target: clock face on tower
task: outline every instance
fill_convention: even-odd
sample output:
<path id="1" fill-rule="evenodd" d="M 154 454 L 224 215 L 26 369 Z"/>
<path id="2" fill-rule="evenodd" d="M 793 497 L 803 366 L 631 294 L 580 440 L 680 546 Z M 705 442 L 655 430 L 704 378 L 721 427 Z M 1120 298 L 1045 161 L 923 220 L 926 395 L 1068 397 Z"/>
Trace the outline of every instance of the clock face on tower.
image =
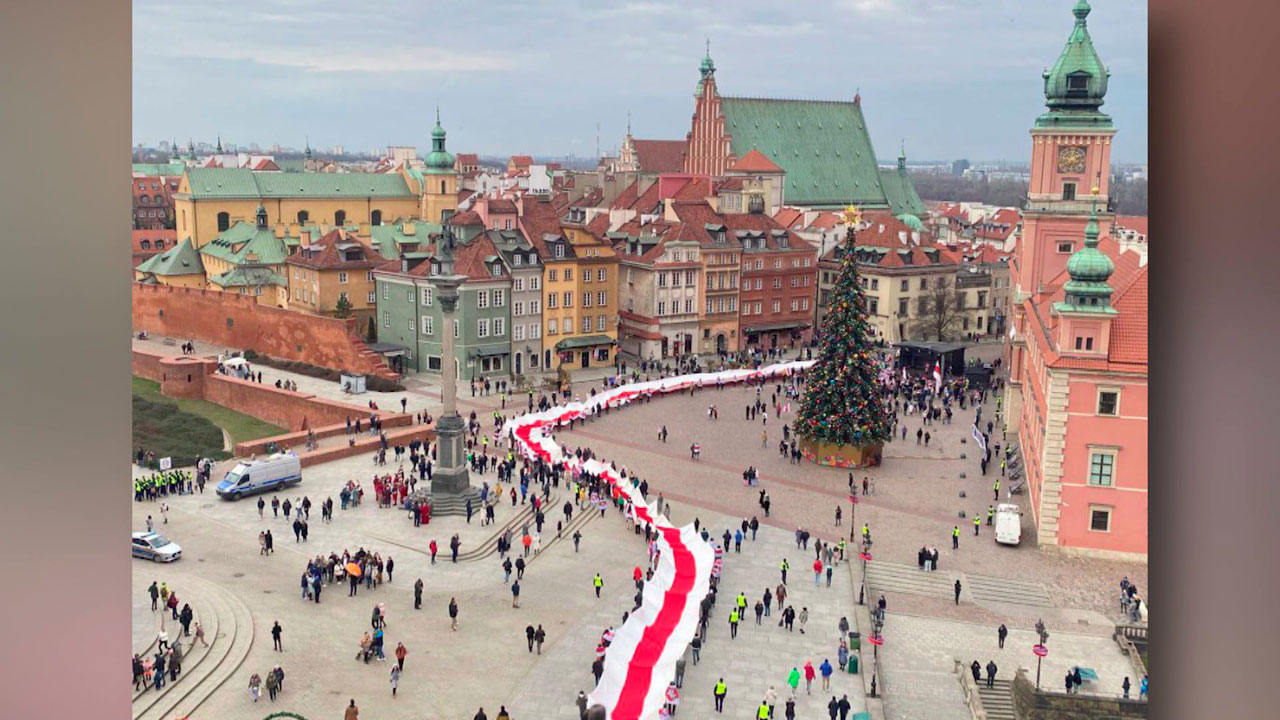
<path id="1" fill-rule="evenodd" d="M 1085 172 L 1085 166 L 1086 152 L 1084 148 L 1079 146 L 1060 146 L 1058 153 L 1058 172 L 1076 174 Z"/>

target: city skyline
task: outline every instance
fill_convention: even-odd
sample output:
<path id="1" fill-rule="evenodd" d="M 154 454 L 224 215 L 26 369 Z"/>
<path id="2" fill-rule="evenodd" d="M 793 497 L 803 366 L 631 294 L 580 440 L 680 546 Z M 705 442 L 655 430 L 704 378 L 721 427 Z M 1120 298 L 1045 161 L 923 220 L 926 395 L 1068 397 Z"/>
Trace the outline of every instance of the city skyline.
<path id="1" fill-rule="evenodd" d="M 134 144 L 216 137 L 241 145 L 300 147 L 308 137 L 312 147 L 343 146 L 356 153 L 390 145 L 426 146 L 435 107 L 440 106 L 451 150 L 493 155 L 595 156 L 598 122 L 601 154 L 617 147 L 629 122 L 636 137 L 684 139 L 692 109 L 690 99 L 707 38 L 725 95 L 845 99 L 860 91 L 879 158 L 893 157 L 902 138 L 910 159 L 984 158 L 1015 159 L 1027 156 L 1026 122 L 1044 108 L 1039 73 L 1053 62 L 1071 27 L 1070 3 L 849 0 L 805 3 L 804 14 L 758 2 L 733 4 L 734 18 L 726 18 L 721 2 L 683 8 L 664 0 L 602 7 L 576 0 L 534 7 L 504 2 L 489 3 L 482 18 L 458 16 L 453 9 L 389 1 L 356 13 L 334 2 L 196 6 L 139 0 L 134 9 Z M 1116 143 L 1116 163 L 1147 162 L 1146 3 L 1099 3 L 1089 18 L 1090 33 L 1112 76 L 1105 109 L 1123 129 Z M 584 30 L 569 44 L 499 43 L 491 37 L 555 37 L 570 26 Z M 342 43 L 314 41 L 340 27 Z M 234 34 L 208 32 L 237 23 Z M 406 36 L 403 27 L 422 27 L 424 32 Z M 849 41 L 861 33 L 871 36 L 866 43 Z"/>

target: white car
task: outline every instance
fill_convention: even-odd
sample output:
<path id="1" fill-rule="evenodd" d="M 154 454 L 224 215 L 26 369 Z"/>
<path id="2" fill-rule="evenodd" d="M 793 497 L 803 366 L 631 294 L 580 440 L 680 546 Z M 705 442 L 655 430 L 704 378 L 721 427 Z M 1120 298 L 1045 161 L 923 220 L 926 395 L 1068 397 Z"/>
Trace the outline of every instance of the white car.
<path id="1" fill-rule="evenodd" d="M 178 560 L 181 556 L 182 551 L 179 545 L 159 534 L 154 532 L 133 532 L 132 537 L 132 556 L 152 560 L 156 562 L 172 562 Z"/>

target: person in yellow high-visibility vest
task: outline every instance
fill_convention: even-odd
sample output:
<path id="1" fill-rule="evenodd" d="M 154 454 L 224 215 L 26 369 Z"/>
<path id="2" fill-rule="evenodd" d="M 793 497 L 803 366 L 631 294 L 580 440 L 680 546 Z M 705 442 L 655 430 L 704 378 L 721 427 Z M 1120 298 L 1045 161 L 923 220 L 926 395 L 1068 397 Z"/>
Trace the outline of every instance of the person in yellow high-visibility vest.
<path id="1" fill-rule="evenodd" d="M 981 518 L 979 513 L 975 513 L 973 520 L 974 531 L 974 535 L 977 536 L 979 535 L 979 530 L 981 523 Z"/>
<path id="2" fill-rule="evenodd" d="M 601 575 L 598 573 L 596 573 L 593 579 L 593 584 L 595 591 L 596 598 L 600 598 L 601 594 L 601 590 L 603 585 L 603 581 Z"/>
<path id="3" fill-rule="evenodd" d="M 953 527 L 952 537 L 953 543 L 953 549 L 958 549 L 960 533 L 958 525 Z"/>

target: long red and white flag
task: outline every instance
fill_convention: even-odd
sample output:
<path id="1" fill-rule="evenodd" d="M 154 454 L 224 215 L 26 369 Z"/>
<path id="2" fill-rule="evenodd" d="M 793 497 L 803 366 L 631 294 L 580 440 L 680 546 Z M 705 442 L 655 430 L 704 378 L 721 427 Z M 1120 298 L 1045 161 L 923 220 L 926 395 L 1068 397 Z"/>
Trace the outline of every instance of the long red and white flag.
<path id="1" fill-rule="evenodd" d="M 619 408 L 646 394 L 676 392 L 693 385 L 707 386 L 720 380 L 726 384 L 787 375 L 811 367 L 815 361 L 790 361 L 754 370 L 742 369 L 680 376 L 620 386 L 595 395 L 585 402 L 573 402 L 507 420 L 502 432 L 504 437 L 514 437 L 520 453 L 549 462 L 564 462 L 573 469 L 604 477 L 615 496 L 630 498 L 630 511 L 638 523 L 651 524 L 658 532 L 657 543 L 661 556 L 652 580 L 645 584 L 641 607 L 618 629 L 605 653 L 604 671 L 599 683 L 589 695 L 589 703 L 605 706 L 608 720 L 650 720 L 657 717 L 666 700 L 665 692 L 674 677 L 676 662 L 681 658 L 697 630 L 701 600 L 709 590 L 710 577 L 716 565 L 717 548 L 703 540 L 692 524 L 677 529 L 608 463 L 594 459 L 583 462 L 563 450 L 549 434 L 559 426 L 610 407 Z"/>
<path id="2" fill-rule="evenodd" d="M 935 383 L 935 393 L 940 393 L 942 385 L 943 377 L 940 360 L 935 363 L 935 367 L 933 371 L 933 376 Z"/>

